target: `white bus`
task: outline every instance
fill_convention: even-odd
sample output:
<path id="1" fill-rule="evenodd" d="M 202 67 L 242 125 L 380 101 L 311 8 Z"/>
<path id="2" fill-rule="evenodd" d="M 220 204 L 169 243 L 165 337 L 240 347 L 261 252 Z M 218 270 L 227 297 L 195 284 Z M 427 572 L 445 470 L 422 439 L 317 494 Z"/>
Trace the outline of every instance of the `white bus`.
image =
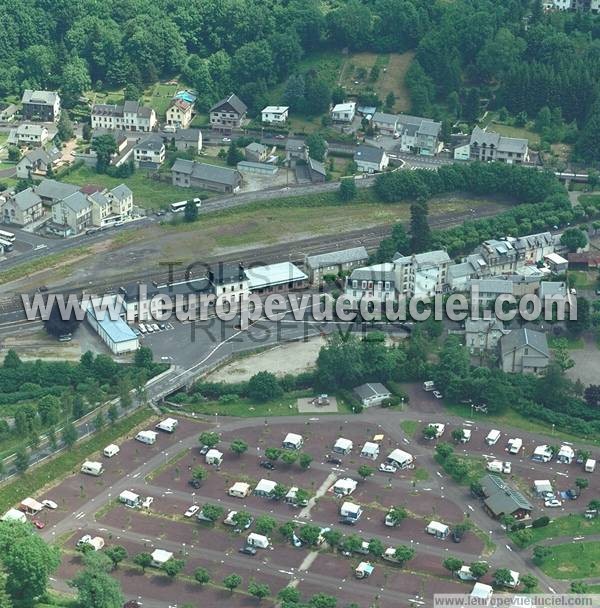
<path id="1" fill-rule="evenodd" d="M 9 252 L 13 250 L 14 246 L 13 243 L 3 238 L 0 238 L 0 245 L 4 250 L 5 252 Z"/>
<path id="2" fill-rule="evenodd" d="M 0 238 L 7 241 L 14 243 L 16 239 L 16 238 L 15 234 L 7 231 L 1 230 L 0 231 Z"/>
<path id="3" fill-rule="evenodd" d="M 170 211 L 173 213 L 177 213 L 183 211 L 189 201 L 186 200 L 170 204 Z M 201 198 L 195 198 L 191 201 L 196 204 L 198 210 L 201 206 Z"/>

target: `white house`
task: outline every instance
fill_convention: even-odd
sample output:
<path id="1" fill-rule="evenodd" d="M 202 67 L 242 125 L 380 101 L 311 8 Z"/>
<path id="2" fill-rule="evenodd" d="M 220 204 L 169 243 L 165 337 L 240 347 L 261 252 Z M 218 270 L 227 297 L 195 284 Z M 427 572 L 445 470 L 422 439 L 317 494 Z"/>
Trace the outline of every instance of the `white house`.
<path id="1" fill-rule="evenodd" d="M 43 146 L 49 139 L 49 131 L 45 126 L 40 124 L 22 123 L 16 128 L 10 130 L 7 143 L 19 146 Z"/>
<path id="2" fill-rule="evenodd" d="M 380 172 L 389 166 L 389 158 L 386 152 L 383 148 L 363 144 L 358 146 L 354 155 L 354 161 L 356 162 L 358 170 L 363 173 L 371 173 Z"/>
<path id="3" fill-rule="evenodd" d="M 355 388 L 354 392 L 360 400 L 363 407 L 370 407 L 375 405 L 379 405 L 391 397 L 391 392 L 383 384 L 376 382 L 372 383 L 366 383 Z"/>
<path id="4" fill-rule="evenodd" d="M 105 104 L 94 104 L 91 111 L 91 123 L 92 129 L 100 128 L 112 130 L 136 131 L 147 132 L 152 131 L 155 127 L 157 123 L 157 118 L 154 109 L 142 105 L 137 101 L 127 100 L 123 105 Z"/>
<path id="5" fill-rule="evenodd" d="M 334 106 L 331 111 L 331 117 L 334 122 L 352 122 L 355 116 L 356 112 L 356 102 L 346 102 Z"/>
<path id="6" fill-rule="evenodd" d="M 267 106 L 262 110 L 261 115 L 262 122 L 269 123 L 285 123 L 288 118 L 289 107 L 285 106 Z"/>

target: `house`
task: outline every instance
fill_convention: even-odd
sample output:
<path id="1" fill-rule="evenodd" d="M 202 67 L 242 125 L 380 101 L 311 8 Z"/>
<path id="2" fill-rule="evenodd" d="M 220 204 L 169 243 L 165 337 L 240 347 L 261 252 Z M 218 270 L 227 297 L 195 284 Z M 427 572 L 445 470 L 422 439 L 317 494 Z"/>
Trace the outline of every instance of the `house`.
<path id="1" fill-rule="evenodd" d="M 589 251 L 585 252 L 579 253 L 568 253 L 567 257 L 569 265 L 572 269 L 578 269 L 582 270 L 600 268 L 600 255 Z"/>
<path id="2" fill-rule="evenodd" d="M 123 219 L 132 215 L 133 209 L 133 193 L 129 187 L 124 184 L 120 184 L 109 191 L 107 195 L 111 203 L 111 213 L 114 215 L 119 216 Z"/>
<path id="3" fill-rule="evenodd" d="M 265 479 L 261 479 L 253 490 L 253 495 L 261 497 L 271 498 L 274 490 L 277 485 L 277 482 L 270 480 Z"/>
<path id="4" fill-rule="evenodd" d="M 117 221 L 121 221 L 131 216 L 133 209 L 133 193 L 125 184 L 121 184 L 111 190 L 97 191 L 88 194 L 88 199 L 92 206 L 92 224 L 95 226 L 103 226 L 112 224 Z"/>
<path id="5" fill-rule="evenodd" d="M 187 100 L 176 97 L 174 97 L 171 101 L 165 113 L 166 120 L 166 124 L 178 128 L 187 128 L 191 123 L 193 116 L 193 102 L 191 103 Z"/>
<path id="6" fill-rule="evenodd" d="M 328 253 L 309 256 L 305 257 L 305 265 L 309 272 L 309 279 L 312 284 L 317 284 L 327 275 L 339 275 L 362 265 L 368 261 L 368 253 L 363 245 L 359 247 L 353 248 Z"/>
<path id="7" fill-rule="evenodd" d="M 211 128 L 222 133 L 229 134 L 235 129 L 239 129 L 246 115 L 247 107 L 235 94 L 231 93 L 229 96 L 219 101 L 210 108 L 209 112 Z"/>
<path id="8" fill-rule="evenodd" d="M 452 262 L 447 252 L 443 250 L 436 250 L 407 256 L 396 254 L 393 258 L 395 281 L 398 291 L 409 296 L 433 296 L 438 293 L 442 293 L 446 289 L 448 280 L 448 268 Z"/>
<path id="9" fill-rule="evenodd" d="M 268 147 L 256 142 L 252 142 L 244 148 L 245 157 L 246 161 L 262 163 L 268 158 L 269 154 L 269 149 Z"/>
<path id="10" fill-rule="evenodd" d="M 501 337 L 509 333 L 510 330 L 505 329 L 503 323 L 498 318 L 488 319 L 475 319 L 467 318 L 465 321 L 465 344 L 471 354 L 480 353 L 488 351 L 494 351 Z"/>
<path id="11" fill-rule="evenodd" d="M 250 294 L 249 280 L 242 265 L 238 264 L 218 264 L 215 268 L 211 268 L 207 275 L 209 282 L 212 286 L 214 294 L 218 299 L 232 303 L 241 301 Z"/>
<path id="12" fill-rule="evenodd" d="M 544 260 L 547 265 L 553 273 L 558 274 L 565 273 L 568 269 L 568 260 L 563 257 L 557 253 L 551 253 L 544 256 Z"/>
<path id="13" fill-rule="evenodd" d="M 297 450 L 301 449 L 303 445 L 303 438 L 301 435 L 293 433 L 287 433 L 287 434 L 282 443 L 282 447 L 286 449 L 290 449 Z"/>
<path id="14" fill-rule="evenodd" d="M 61 108 L 61 102 L 59 94 L 55 91 L 33 90 L 25 89 L 21 100 L 22 106 L 21 114 L 25 120 L 37 120 L 45 122 L 57 122 L 60 116 Z"/>
<path id="15" fill-rule="evenodd" d="M 533 510 L 532 506 L 522 493 L 514 489 L 510 486 L 500 477 L 496 475 L 488 474 L 482 478 L 481 483 L 484 499 L 484 508 L 493 518 L 498 519 L 504 516 L 512 516 L 518 519 L 528 518 Z"/>
<path id="16" fill-rule="evenodd" d="M 153 133 L 141 139 L 134 147 L 134 161 L 137 168 L 157 170 L 164 161 L 166 152 L 162 137 L 158 134 Z"/>
<path id="17" fill-rule="evenodd" d="M 154 109 L 146 106 L 142 106 L 138 101 L 126 100 L 123 105 L 109 104 L 96 104 L 92 106 L 91 115 L 91 123 L 92 129 L 101 128 L 111 130 L 120 130 L 136 132 L 148 132 L 153 131 L 157 123 L 157 118 Z"/>
<path id="18" fill-rule="evenodd" d="M 35 149 L 23 156 L 16 166 L 16 176 L 20 179 L 28 179 L 34 176 L 45 176 L 50 168 L 55 166 L 61 157 L 61 153 L 54 145 L 51 150 L 47 151 L 40 147 Z"/>
<path id="19" fill-rule="evenodd" d="M 354 155 L 354 161 L 357 165 L 358 171 L 365 173 L 371 173 L 380 172 L 389 166 L 389 157 L 383 148 L 379 148 L 367 145 L 359 145 Z"/>
<path id="20" fill-rule="evenodd" d="M 285 106 L 267 106 L 262 110 L 261 115 L 261 119 L 263 123 L 285 123 L 288 118 L 289 107 Z"/>
<path id="21" fill-rule="evenodd" d="M 373 460 L 377 459 L 379 455 L 380 448 L 378 443 L 367 441 L 363 446 L 361 450 L 360 457 L 367 458 Z"/>
<path id="22" fill-rule="evenodd" d="M 20 226 L 25 226 L 38 219 L 43 216 L 43 211 L 42 200 L 34 191 L 31 187 L 8 197 L 2 208 L 2 222 L 13 224 Z"/>
<path id="23" fill-rule="evenodd" d="M 59 201 L 80 190 L 80 187 L 74 185 L 57 181 L 53 179 L 42 179 L 40 183 L 34 186 L 34 190 L 38 196 L 42 199 L 42 203 L 46 206 L 51 207 Z"/>
<path id="24" fill-rule="evenodd" d="M 43 124 L 21 123 L 19 126 L 10 130 L 7 142 L 17 146 L 44 146 L 49 139 L 49 131 Z"/>
<path id="25" fill-rule="evenodd" d="M 286 156 L 286 161 L 290 166 L 294 166 L 299 161 L 302 163 L 308 163 L 309 151 L 304 139 L 289 137 L 286 142 L 285 148 Z"/>
<path id="26" fill-rule="evenodd" d="M 102 311 L 100 299 L 97 299 L 90 302 L 86 311 L 86 319 L 91 326 L 114 355 L 119 355 L 131 352 L 135 352 L 140 346 L 138 337 L 127 323 L 120 316 L 114 320 L 107 310 Z M 116 302 L 116 295 L 113 301 Z"/>
<path id="27" fill-rule="evenodd" d="M 363 407 L 370 407 L 375 405 L 379 405 L 391 397 L 391 392 L 381 383 L 376 382 L 374 383 L 366 383 L 355 388 L 353 391 L 358 397 Z"/>
<path id="28" fill-rule="evenodd" d="M 469 145 L 471 159 L 485 162 L 494 161 L 504 162 L 510 164 L 519 164 L 529 162 L 528 139 L 505 137 L 495 132 L 485 131 L 476 125 L 471 134 Z"/>
<path id="29" fill-rule="evenodd" d="M 151 565 L 154 567 L 161 568 L 168 561 L 173 558 L 173 553 L 169 551 L 161 549 L 156 549 L 151 553 L 152 561 Z"/>
<path id="30" fill-rule="evenodd" d="M 203 143 L 201 130 L 196 128 L 190 128 L 186 129 L 177 129 L 174 133 L 161 131 L 161 135 L 165 143 L 165 145 L 173 147 L 179 151 L 189 151 L 195 155 L 201 152 Z"/>
<path id="31" fill-rule="evenodd" d="M 384 263 L 376 265 L 354 269 L 346 281 L 345 294 L 349 299 L 357 303 L 364 297 L 375 299 L 383 303 L 384 302 L 395 298 L 396 290 L 396 276 L 393 263 Z"/>
<path id="32" fill-rule="evenodd" d="M 17 112 L 19 107 L 15 104 L 0 103 L 0 122 L 6 122 L 12 120 Z"/>
<path id="33" fill-rule="evenodd" d="M 78 191 L 61 200 L 52 207 L 52 220 L 57 226 L 61 227 L 61 233 L 65 236 L 72 234 L 77 234 L 92 225 L 92 205 L 82 192 Z"/>
<path id="34" fill-rule="evenodd" d="M 550 361 L 550 354 L 547 341 L 545 334 L 525 328 L 512 330 L 512 331 L 499 340 L 500 350 L 501 367 L 504 372 L 515 373 L 541 373 L 548 365 Z"/>
<path id="35" fill-rule="evenodd" d="M 248 281 L 248 286 L 251 292 L 260 294 L 294 290 L 306 287 L 307 283 L 307 275 L 296 266 L 290 262 L 282 262 L 263 266 L 254 266 L 245 270 L 245 274 Z"/>
<path id="36" fill-rule="evenodd" d="M 327 177 L 327 172 L 324 163 L 316 160 L 309 156 L 308 161 L 308 170 L 310 181 L 313 183 L 321 183 L 326 181 Z"/>
<path id="37" fill-rule="evenodd" d="M 372 120 L 373 127 L 377 130 L 383 135 L 388 135 L 393 136 L 396 132 L 396 128 L 398 121 L 398 117 L 399 116 L 381 112 L 374 112 Z"/>
<path id="38" fill-rule="evenodd" d="M 346 103 L 341 103 L 334 106 L 331 111 L 331 119 L 335 122 L 345 122 L 350 123 L 353 121 L 356 114 L 356 102 L 344 102 Z"/>
<path id="39" fill-rule="evenodd" d="M 238 191 L 243 179 L 241 173 L 235 169 L 231 169 L 224 167 L 177 158 L 171 169 L 173 186 L 192 187 L 220 192 L 233 193 Z"/>
<path id="40" fill-rule="evenodd" d="M 404 152 L 408 152 L 421 155 L 431 156 L 435 155 L 440 151 L 442 144 L 440 137 L 442 124 L 427 118 L 418 117 L 409 115 L 399 114 L 397 118 L 394 138 L 398 139 L 400 148 Z"/>

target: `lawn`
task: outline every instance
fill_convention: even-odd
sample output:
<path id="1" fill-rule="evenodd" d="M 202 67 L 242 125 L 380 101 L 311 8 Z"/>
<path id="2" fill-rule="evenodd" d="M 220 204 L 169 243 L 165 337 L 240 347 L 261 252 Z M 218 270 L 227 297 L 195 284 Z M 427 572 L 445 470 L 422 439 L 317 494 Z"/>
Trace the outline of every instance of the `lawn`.
<path id="1" fill-rule="evenodd" d="M 546 559 L 541 566 L 542 571 L 553 578 L 561 580 L 571 580 L 596 577 L 600 576 L 600 542 L 586 542 L 582 543 L 568 543 L 551 547 L 552 554 Z"/>
<path id="2" fill-rule="evenodd" d="M 521 546 L 529 546 L 534 545 L 545 539 L 551 538 L 570 537 L 587 535 L 600 534 L 600 518 L 590 520 L 585 518 L 581 515 L 571 514 L 571 515 L 560 517 L 552 521 L 548 526 L 537 528 L 529 528 L 533 535 L 533 539 L 525 545 L 518 545 Z M 515 541 L 515 533 L 511 533 L 510 536 Z M 584 500 L 583 497 L 579 500 Z"/>
<path id="3" fill-rule="evenodd" d="M 592 204 L 596 206 L 600 205 L 600 194 L 581 194 L 578 200 L 580 204 L 584 205 L 587 204 Z"/>
<path id="4" fill-rule="evenodd" d="M 586 346 L 583 338 L 579 337 L 575 338 L 570 336 L 559 337 L 555 336 L 549 336 L 548 341 L 550 348 L 557 348 L 564 344 L 568 350 L 577 350 L 582 349 Z"/>
<path id="5" fill-rule="evenodd" d="M 149 179 L 146 172 L 142 170 L 136 171 L 131 177 L 124 179 L 97 173 L 93 168 L 82 166 L 65 176 L 62 181 L 81 186 L 92 183 L 107 188 L 112 188 L 124 182 L 132 190 L 135 204 L 146 209 L 157 209 L 164 208 L 172 202 L 192 198 L 196 196 L 205 199 L 214 194 L 192 188 L 181 188 L 166 182 L 160 182 Z"/>
<path id="6" fill-rule="evenodd" d="M 598 285 L 598 279 L 600 276 L 597 271 L 569 271 L 568 278 L 569 276 L 569 283 L 575 288 L 579 290 L 584 289 L 595 289 Z"/>
<path id="7" fill-rule="evenodd" d="M 159 120 L 164 119 L 166 111 L 173 96 L 184 87 L 182 85 L 176 84 L 157 83 L 145 90 L 142 99 L 143 104 L 152 107 L 155 111 Z"/>
<path id="8" fill-rule="evenodd" d="M 405 420 L 400 423 L 401 428 L 407 437 L 412 438 L 416 432 L 419 427 L 419 422 L 412 420 Z"/>
<path id="9" fill-rule="evenodd" d="M 511 126 L 492 120 L 488 130 L 497 132 L 502 135 L 508 137 L 528 139 L 530 147 L 538 150 L 540 143 L 540 138 L 539 134 L 524 127 L 519 127 Z"/>

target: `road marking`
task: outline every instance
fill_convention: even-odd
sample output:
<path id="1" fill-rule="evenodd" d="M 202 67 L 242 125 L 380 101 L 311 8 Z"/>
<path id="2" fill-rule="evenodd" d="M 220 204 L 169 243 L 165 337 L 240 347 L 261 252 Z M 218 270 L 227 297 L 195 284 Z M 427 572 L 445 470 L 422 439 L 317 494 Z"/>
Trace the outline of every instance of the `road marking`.
<path id="1" fill-rule="evenodd" d="M 556 592 L 552 587 L 548 586 L 548 589 L 554 594 L 556 594 Z"/>
<path id="2" fill-rule="evenodd" d="M 513 549 L 507 544 L 505 545 L 507 549 L 511 552 L 513 552 Z"/>
<path id="3" fill-rule="evenodd" d="M 443 477 L 441 473 L 438 471 L 436 471 L 436 474 L 441 478 Z"/>
<path id="4" fill-rule="evenodd" d="M 469 510 L 473 512 L 474 510 L 474 509 L 471 505 L 467 505 L 467 506 L 469 509 Z"/>

